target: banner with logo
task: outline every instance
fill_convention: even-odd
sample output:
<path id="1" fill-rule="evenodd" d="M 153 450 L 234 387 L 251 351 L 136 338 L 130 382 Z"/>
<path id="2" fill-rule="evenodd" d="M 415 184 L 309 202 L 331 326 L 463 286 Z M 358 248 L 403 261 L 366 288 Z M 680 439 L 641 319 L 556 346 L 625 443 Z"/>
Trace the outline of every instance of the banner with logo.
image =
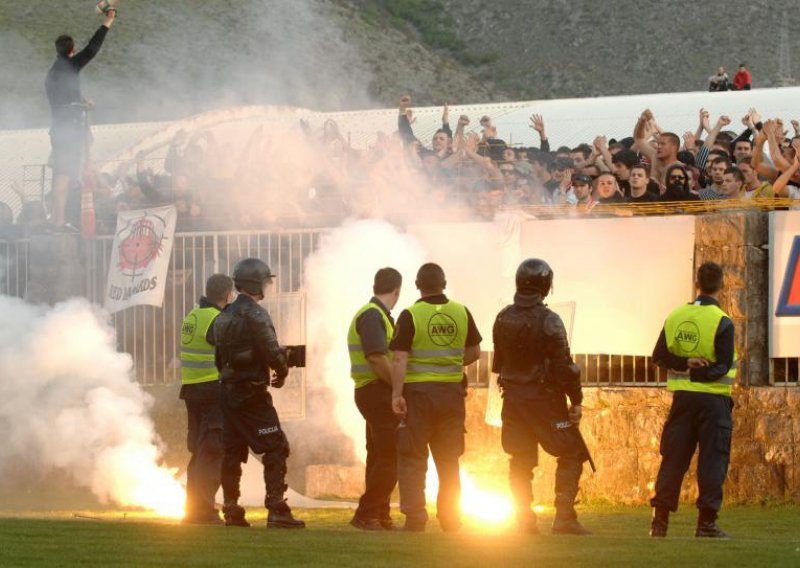
<path id="1" fill-rule="evenodd" d="M 170 257 L 173 245 L 177 214 L 175 206 L 168 206 L 119 213 L 109 268 L 108 279 L 104 305 L 109 312 L 113 313 L 135 305 L 150 305 L 161 307 L 163 303 Z"/>
<path id="2" fill-rule="evenodd" d="M 770 322 L 770 358 L 789 358 L 800 357 L 800 261 L 800 211 L 779 211 L 769 213 L 770 243 L 770 302 L 769 306 Z"/>

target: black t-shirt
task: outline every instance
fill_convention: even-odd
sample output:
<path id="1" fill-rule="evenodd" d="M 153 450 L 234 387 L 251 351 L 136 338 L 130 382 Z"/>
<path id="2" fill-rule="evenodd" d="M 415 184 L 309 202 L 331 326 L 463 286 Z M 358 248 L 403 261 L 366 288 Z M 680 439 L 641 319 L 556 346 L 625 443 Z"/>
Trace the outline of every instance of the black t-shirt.
<path id="1" fill-rule="evenodd" d="M 660 197 L 654 194 L 649 191 L 645 191 L 645 193 L 639 197 L 629 196 L 625 198 L 625 203 L 637 203 L 660 202 Z"/>
<path id="2" fill-rule="evenodd" d="M 365 356 L 373 354 L 383 354 L 387 353 L 388 347 L 386 340 L 386 326 L 383 318 L 377 309 L 371 308 L 362 313 L 356 320 L 356 329 L 360 337 L 362 347 Z M 395 323 L 388 309 L 374 296 L 369 302 L 379 305 L 392 324 Z"/>
<path id="3" fill-rule="evenodd" d="M 394 351 L 401 351 L 410 352 L 412 346 L 415 330 L 413 319 L 410 312 L 407 309 L 402 311 L 398 318 L 393 339 L 390 344 L 390 349 Z M 465 347 L 472 347 L 480 344 L 482 338 L 471 314 L 467 308 L 468 327 Z M 444 304 L 448 302 L 447 297 L 443 294 L 439 295 L 431 296 L 419 300 L 416 302 L 426 302 L 432 304 Z"/>

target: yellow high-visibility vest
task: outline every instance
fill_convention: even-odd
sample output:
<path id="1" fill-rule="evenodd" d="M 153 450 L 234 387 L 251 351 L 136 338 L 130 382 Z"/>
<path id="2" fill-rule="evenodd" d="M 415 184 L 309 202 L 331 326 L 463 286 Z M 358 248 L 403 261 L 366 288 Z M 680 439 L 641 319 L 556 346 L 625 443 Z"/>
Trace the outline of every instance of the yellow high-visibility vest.
<path id="1" fill-rule="evenodd" d="M 202 308 L 197 306 L 185 317 L 181 329 L 181 342 L 180 355 L 182 384 L 194 384 L 214 381 L 218 379 L 218 373 L 214 360 L 214 347 L 206 341 L 206 333 L 220 311 L 216 306 Z"/>
<path id="2" fill-rule="evenodd" d="M 391 321 L 382 308 L 377 304 L 370 302 L 358 310 L 352 320 L 348 333 L 348 347 L 351 365 L 351 376 L 355 383 L 355 388 L 359 389 L 378 379 L 368 362 L 356 326 L 357 320 L 363 313 L 371 309 L 375 309 L 380 313 L 385 325 L 386 333 L 386 343 L 387 349 L 392 337 L 394 328 Z"/>
<path id="3" fill-rule="evenodd" d="M 667 318 L 664 328 L 668 350 L 674 355 L 687 358 L 691 357 L 704 358 L 713 364 L 717 361 L 714 344 L 716 333 L 721 319 L 729 316 L 715 304 L 702 305 L 693 303 L 676 308 Z M 734 364 L 725 376 L 714 382 L 692 382 L 687 373 L 682 373 L 669 369 L 667 379 L 667 390 L 672 391 L 689 391 L 731 396 L 733 385 L 736 379 L 736 353 L 734 353 Z"/>
<path id="4" fill-rule="evenodd" d="M 464 355 L 468 324 L 467 310 L 464 306 L 456 302 L 448 300 L 446 304 L 432 304 L 421 300 L 408 308 L 414 323 L 415 332 L 407 362 L 406 383 L 432 382 L 460 382 L 463 377 Z"/>

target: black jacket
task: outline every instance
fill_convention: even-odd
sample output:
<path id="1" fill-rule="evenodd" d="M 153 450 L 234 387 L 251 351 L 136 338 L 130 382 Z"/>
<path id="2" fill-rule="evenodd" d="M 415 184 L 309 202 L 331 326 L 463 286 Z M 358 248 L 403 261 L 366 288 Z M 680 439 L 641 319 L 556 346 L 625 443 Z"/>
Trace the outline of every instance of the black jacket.
<path id="1" fill-rule="evenodd" d="M 278 342 L 273 324 L 268 312 L 252 299 L 241 293 L 235 301 L 226 307 L 216 318 L 213 325 L 213 341 L 208 341 L 215 346 L 215 361 L 222 382 L 252 382 L 265 383 L 269 382 L 269 370 L 274 370 L 279 377 L 288 375 L 288 368 L 286 358 Z"/>
<path id="2" fill-rule="evenodd" d="M 80 115 L 80 109 L 72 105 L 80 104 L 84 102 L 81 94 L 79 73 L 98 53 L 103 43 L 109 28 L 101 26 L 95 33 L 85 48 L 71 57 L 59 55 L 48 72 L 45 83 L 46 92 L 51 108 L 52 118 L 54 125 L 74 122 Z"/>
<path id="3" fill-rule="evenodd" d="M 499 373 L 505 394 L 517 393 L 527 397 L 550 397 L 554 394 L 568 396 L 572 404 L 577 405 L 582 403 L 582 392 L 579 369 L 571 359 L 566 330 L 560 316 L 545 306 L 540 295 L 516 294 L 514 304 L 506 307 L 498 314 L 493 329 L 494 351 L 493 372 Z"/>

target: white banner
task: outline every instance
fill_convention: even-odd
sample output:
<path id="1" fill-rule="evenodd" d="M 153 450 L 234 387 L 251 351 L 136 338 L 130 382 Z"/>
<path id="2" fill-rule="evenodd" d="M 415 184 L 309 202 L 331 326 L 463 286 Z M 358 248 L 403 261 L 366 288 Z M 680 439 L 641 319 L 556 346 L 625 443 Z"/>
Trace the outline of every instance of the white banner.
<path id="1" fill-rule="evenodd" d="M 672 309 L 693 299 L 694 218 L 690 216 L 540 220 L 502 218 L 496 223 L 472 223 L 413 225 L 408 228 L 426 250 L 428 261 L 441 263 L 447 278 L 447 294 L 470 309 L 483 336 L 482 349 L 492 349 L 491 330 L 497 313 L 513 300 L 515 271 L 519 262 L 528 257 L 538 257 L 547 261 L 554 270 L 554 288 L 548 304 L 574 304 L 573 353 L 594 354 L 650 355 L 666 318 Z"/>
<path id="2" fill-rule="evenodd" d="M 770 269 L 769 273 L 770 283 L 770 358 L 789 358 L 800 357 L 800 265 L 797 261 L 800 257 L 800 211 L 770 212 Z"/>
<path id="3" fill-rule="evenodd" d="M 175 205 L 142 210 L 119 212 L 109 269 L 104 306 L 109 312 L 113 313 L 134 305 L 150 305 L 161 307 L 163 303 L 168 266 L 173 244 L 177 215 Z"/>

